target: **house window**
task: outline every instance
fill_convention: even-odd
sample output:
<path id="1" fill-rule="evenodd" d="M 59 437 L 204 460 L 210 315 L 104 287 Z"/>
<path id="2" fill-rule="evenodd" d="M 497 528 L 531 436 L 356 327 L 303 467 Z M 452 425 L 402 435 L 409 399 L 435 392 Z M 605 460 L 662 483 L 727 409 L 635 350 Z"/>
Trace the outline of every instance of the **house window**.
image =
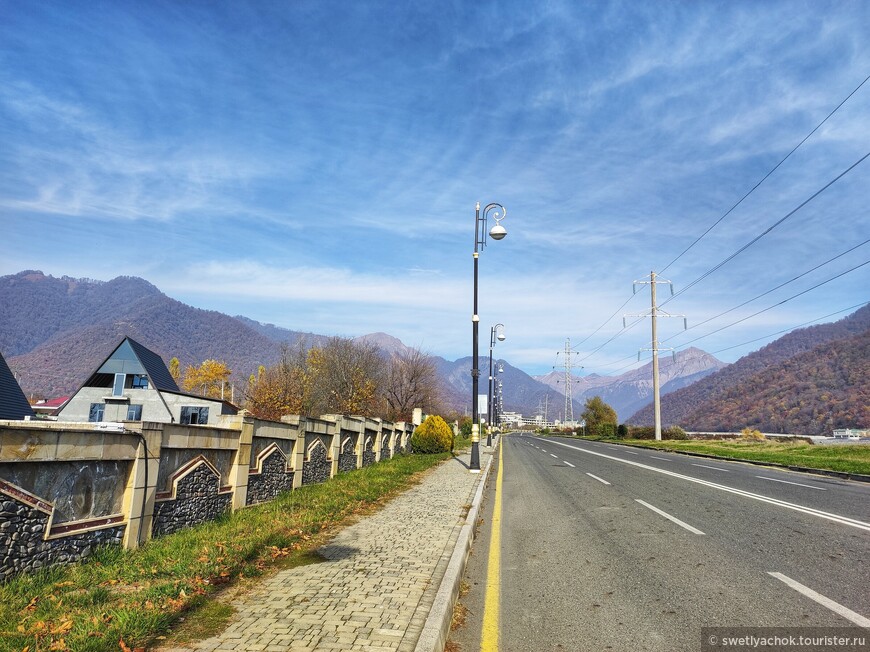
<path id="1" fill-rule="evenodd" d="M 143 374 L 131 374 L 131 388 L 136 389 L 148 389 L 149 385 L 147 375 Z"/>
<path id="2" fill-rule="evenodd" d="M 123 392 L 126 376 L 125 374 L 121 373 L 116 373 L 114 379 L 113 389 L 112 394 L 114 396 L 123 396 Z"/>
<path id="3" fill-rule="evenodd" d="M 182 406 L 180 423 L 193 425 L 200 424 L 204 424 L 208 422 L 208 414 L 209 408 L 202 406 Z"/>
<path id="4" fill-rule="evenodd" d="M 93 403 L 90 405 L 89 416 L 89 422 L 99 422 L 103 421 L 105 407 L 105 403 Z"/>
<path id="5" fill-rule="evenodd" d="M 132 404 L 127 406 L 127 415 L 126 420 L 131 421 L 140 421 L 142 413 L 142 404 Z"/>

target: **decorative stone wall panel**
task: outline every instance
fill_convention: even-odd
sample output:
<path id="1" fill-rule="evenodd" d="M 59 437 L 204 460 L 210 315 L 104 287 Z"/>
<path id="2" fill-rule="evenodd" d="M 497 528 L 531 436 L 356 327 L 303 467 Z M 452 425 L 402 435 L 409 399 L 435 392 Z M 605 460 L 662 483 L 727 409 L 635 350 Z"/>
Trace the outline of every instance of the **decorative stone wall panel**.
<path id="1" fill-rule="evenodd" d="M 274 449 L 272 453 L 262 460 L 260 471 L 256 473 L 252 470 L 248 477 L 248 483 L 246 504 L 250 505 L 268 501 L 273 499 L 283 492 L 291 490 L 293 486 L 294 470 L 287 470 L 287 461 L 280 450 Z"/>
<path id="2" fill-rule="evenodd" d="M 366 437 L 365 442 L 365 446 L 362 458 L 362 463 L 363 467 L 370 466 L 376 462 L 376 457 L 375 453 L 373 449 L 373 439 L 370 437 Z"/>
<path id="3" fill-rule="evenodd" d="M 318 443 L 309 448 L 309 455 L 305 460 L 303 465 L 302 484 L 305 485 L 323 482 L 329 479 L 331 474 L 331 463 L 328 457 L 326 449 L 318 439 Z"/>
<path id="4" fill-rule="evenodd" d="M 10 497 L 0 495 L 0 583 L 19 573 L 30 573 L 46 567 L 77 562 L 87 558 L 100 545 L 121 545 L 125 525 L 75 534 L 45 541 L 44 537 L 49 518 L 48 514 Z"/>
<path id="5" fill-rule="evenodd" d="M 219 476 L 205 463 L 199 465 L 192 471 L 177 481 L 174 499 L 163 500 L 155 503 L 155 507 L 152 532 L 153 536 L 166 535 L 197 524 L 216 519 L 230 510 L 232 493 L 219 493 Z"/>
<path id="6" fill-rule="evenodd" d="M 356 443 L 357 438 L 355 434 L 354 436 L 348 436 L 342 440 L 339 457 L 338 466 L 340 473 L 357 469 Z"/>

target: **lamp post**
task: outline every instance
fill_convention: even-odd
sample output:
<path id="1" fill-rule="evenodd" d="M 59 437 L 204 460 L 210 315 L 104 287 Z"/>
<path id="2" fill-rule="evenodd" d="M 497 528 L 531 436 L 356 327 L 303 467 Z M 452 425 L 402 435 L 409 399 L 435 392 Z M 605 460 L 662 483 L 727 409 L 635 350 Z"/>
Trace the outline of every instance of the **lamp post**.
<path id="1" fill-rule="evenodd" d="M 497 341 L 505 341 L 504 324 L 499 323 L 491 327 L 491 332 L 489 352 L 489 381 L 487 399 L 487 447 L 491 447 L 492 443 L 491 439 L 494 409 L 493 396 L 494 386 L 493 363 L 493 349 Z"/>
<path id="2" fill-rule="evenodd" d="M 476 205 L 475 222 L 475 238 L 473 258 L 473 313 L 472 317 L 473 331 L 473 366 L 471 371 L 472 379 L 472 438 L 470 468 L 472 473 L 480 473 L 479 443 L 480 437 L 480 417 L 478 407 L 479 366 L 478 355 L 478 336 L 479 326 L 478 303 L 478 271 L 479 253 L 486 246 L 487 232 L 486 228 L 488 216 L 491 212 L 496 223 L 488 233 L 495 240 L 502 240 L 506 235 L 506 230 L 500 223 L 505 216 L 506 210 L 501 204 L 493 203 L 487 204 L 481 213 L 479 201 Z"/>

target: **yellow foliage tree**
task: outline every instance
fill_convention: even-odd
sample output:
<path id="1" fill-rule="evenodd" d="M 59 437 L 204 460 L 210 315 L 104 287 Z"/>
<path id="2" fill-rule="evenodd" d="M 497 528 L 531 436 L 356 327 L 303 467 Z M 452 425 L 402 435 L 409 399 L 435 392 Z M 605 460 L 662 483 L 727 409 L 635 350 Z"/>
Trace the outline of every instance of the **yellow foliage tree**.
<path id="1" fill-rule="evenodd" d="M 210 359 L 204 361 L 199 367 L 187 366 L 182 380 L 182 388 L 186 391 L 195 393 L 212 398 L 223 398 L 231 372 L 226 363 Z"/>

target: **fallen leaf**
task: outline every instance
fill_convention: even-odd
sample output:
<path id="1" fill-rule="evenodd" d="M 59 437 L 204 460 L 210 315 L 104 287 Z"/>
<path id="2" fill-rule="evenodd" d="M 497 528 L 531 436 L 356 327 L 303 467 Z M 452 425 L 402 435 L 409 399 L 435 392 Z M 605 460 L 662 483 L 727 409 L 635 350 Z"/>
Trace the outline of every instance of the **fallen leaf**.
<path id="1" fill-rule="evenodd" d="M 122 651 L 123 652 L 132 652 L 131 648 L 124 642 L 123 638 L 119 638 L 119 646 Z"/>

